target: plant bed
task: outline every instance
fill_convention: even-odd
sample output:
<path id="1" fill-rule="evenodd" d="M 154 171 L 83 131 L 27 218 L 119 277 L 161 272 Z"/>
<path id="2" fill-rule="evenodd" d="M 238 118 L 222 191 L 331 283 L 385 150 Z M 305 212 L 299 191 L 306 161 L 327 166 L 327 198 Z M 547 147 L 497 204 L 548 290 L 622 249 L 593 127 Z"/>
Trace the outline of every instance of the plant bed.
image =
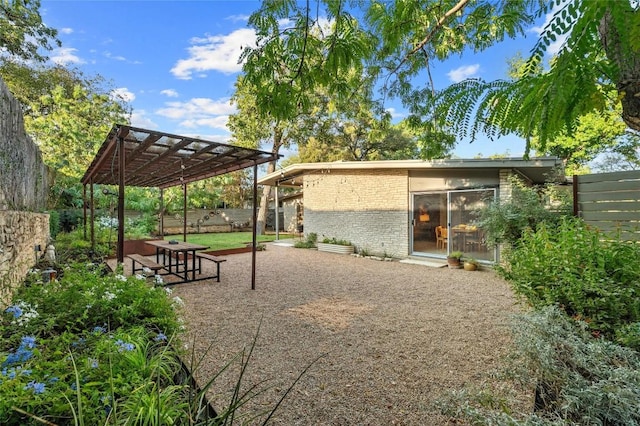
<path id="1" fill-rule="evenodd" d="M 156 248 L 145 243 L 148 241 L 155 241 L 160 239 L 154 238 L 148 239 L 125 240 L 123 243 L 123 251 L 125 256 L 129 254 L 140 254 L 146 256 L 154 255 L 156 252 Z"/>
<path id="2" fill-rule="evenodd" d="M 340 254 L 354 254 L 354 246 L 350 245 L 346 245 L 326 243 L 317 243 L 318 251 L 328 252 Z"/>

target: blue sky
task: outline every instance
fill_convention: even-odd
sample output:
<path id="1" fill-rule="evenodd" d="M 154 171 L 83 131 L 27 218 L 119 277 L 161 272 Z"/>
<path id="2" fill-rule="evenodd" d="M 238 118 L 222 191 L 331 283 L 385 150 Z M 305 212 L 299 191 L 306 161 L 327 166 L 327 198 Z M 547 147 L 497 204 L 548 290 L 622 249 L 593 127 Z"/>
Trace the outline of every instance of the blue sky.
<path id="1" fill-rule="evenodd" d="M 237 62 L 243 46 L 255 40 L 255 35 L 247 26 L 247 17 L 261 5 L 258 1 L 81 1 L 42 0 L 41 13 L 46 24 L 58 30 L 62 46 L 49 55 L 52 61 L 81 69 L 90 75 L 99 74 L 111 81 L 116 90 L 128 100 L 133 108 L 132 125 L 172 133 L 194 136 L 217 141 L 227 141 L 230 135 L 226 127 L 227 117 L 235 111 L 229 100 L 233 92 L 233 84 L 242 66 Z M 536 42 L 539 28 L 531 27 L 526 37 L 506 41 L 479 54 L 468 53 L 437 64 L 432 69 L 435 85 L 440 88 L 466 77 L 480 77 L 487 80 L 504 78 L 507 70 L 506 60 L 520 51 L 525 58 Z M 484 156 L 508 152 L 513 156 L 522 155 L 524 143 L 516 137 L 506 137 L 496 141 L 480 140 L 472 144 L 463 140 L 457 144 L 454 155 L 463 158 L 470 158 L 481 152 Z M 405 114 L 400 103 L 391 101 L 386 106 L 399 118 Z"/>

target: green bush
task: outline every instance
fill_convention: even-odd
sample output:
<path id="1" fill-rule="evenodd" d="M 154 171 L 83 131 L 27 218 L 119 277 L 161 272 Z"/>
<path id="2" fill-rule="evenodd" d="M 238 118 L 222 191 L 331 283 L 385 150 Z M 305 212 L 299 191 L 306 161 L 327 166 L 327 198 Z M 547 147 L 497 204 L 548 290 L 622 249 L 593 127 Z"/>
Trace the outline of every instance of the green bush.
<path id="1" fill-rule="evenodd" d="M 514 338 L 513 347 L 514 352 L 506 366 L 508 370 L 496 376 L 506 379 L 499 384 L 492 380 L 491 386 L 453 391 L 437 402 L 437 406 L 446 415 L 462 424 L 485 425 L 555 426 L 570 425 L 609 425 L 623 426 L 640 424 L 640 356 L 638 352 L 603 339 L 594 338 L 585 323 L 572 320 L 556 307 L 546 307 L 515 318 L 512 325 Z M 535 398 L 523 400 L 522 390 L 535 389 Z"/>
<path id="2" fill-rule="evenodd" d="M 640 425 L 640 357 L 638 352 L 615 344 L 604 339 L 594 338 L 585 323 L 573 321 L 555 307 L 547 307 L 531 314 L 519 317 L 514 328 L 518 365 L 527 368 L 521 371 L 529 382 L 537 384 L 536 391 L 535 409 L 538 415 L 553 420 L 562 420 L 562 424 L 601 425 Z"/>
<path id="3" fill-rule="evenodd" d="M 570 213 L 570 204 L 568 196 L 558 191 L 554 185 L 549 184 L 541 188 L 526 186 L 519 178 L 514 177 L 509 180 L 512 189 L 511 196 L 507 201 L 499 199 L 493 200 L 486 207 L 478 212 L 478 224 L 485 232 L 488 245 L 493 246 L 500 244 L 514 245 L 527 229 L 536 230 L 541 223 L 557 224 L 562 218 Z"/>
<path id="4" fill-rule="evenodd" d="M 352 245 L 350 241 L 333 238 L 328 238 L 328 237 L 323 239 L 322 243 L 339 245 L 348 246 Z"/>
<path id="5" fill-rule="evenodd" d="M 167 336 L 175 336 L 180 327 L 174 307 L 176 302 L 167 297 L 166 289 L 151 286 L 145 279 L 103 273 L 93 265 L 81 264 L 67 267 L 61 279 L 45 283 L 35 271 L 15 295 L 11 304 L 0 316 L 0 424 L 7 425 L 41 424 L 33 416 L 58 424 L 73 424 L 76 420 L 88 424 L 107 424 L 107 415 L 120 420 L 131 417 L 125 407 L 137 404 L 145 389 L 154 388 L 159 394 L 174 386 L 172 379 L 176 373 L 178 356 L 173 345 L 169 346 Z M 175 408 L 158 406 L 158 414 Z"/>
<path id="6" fill-rule="evenodd" d="M 294 245 L 295 248 L 315 248 L 317 243 L 317 234 L 315 233 L 310 233 L 305 241 L 297 241 Z"/>
<path id="7" fill-rule="evenodd" d="M 61 230 L 60 221 L 60 216 L 57 210 L 52 210 L 48 212 L 49 214 L 49 226 L 50 236 L 51 238 L 55 238 L 60 231 Z"/>
<path id="8" fill-rule="evenodd" d="M 615 338 L 616 334 L 623 333 L 627 325 L 640 322 L 640 244 L 604 238 L 602 234 L 586 225 L 578 218 L 565 218 L 556 226 L 541 224 L 536 231 L 527 231 L 513 248 L 506 253 L 506 262 L 495 269 L 512 283 L 515 293 L 525 297 L 533 307 L 557 305 L 563 308 L 568 315 L 584 320 L 595 334 L 603 334 L 609 338 Z M 633 339 L 626 339 L 627 343 L 632 343 Z"/>

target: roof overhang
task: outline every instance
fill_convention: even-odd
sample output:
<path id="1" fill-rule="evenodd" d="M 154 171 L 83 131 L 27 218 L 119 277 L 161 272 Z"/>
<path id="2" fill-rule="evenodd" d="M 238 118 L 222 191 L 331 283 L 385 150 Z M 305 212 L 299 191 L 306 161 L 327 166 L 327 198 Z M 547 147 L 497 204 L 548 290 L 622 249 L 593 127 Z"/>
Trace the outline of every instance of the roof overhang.
<path id="1" fill-rule="evenodd" d="M 347 161 L 312 163 L 301 163 L 291 165 L 269 174 L 259 179 L 257 184 L 276 186 L 286 186 L 299 187 L 302 183 L 304 175 L 312 172 L 386 170 L 408 170 L 412 171 L 429 170 L 488 170 L 512 169 L 532 183 L 543 183 L 549 180 L 551 175 L 557 175 L 558 169 L 562 170 L 563 164 L 559 158 L 553 157 L 540 157 L 526 160 L 519 158 L 479 159 L 448 159 L 427 161 L 423 160 L 397 160 L 375 161 Z M 559 175 L 564 179 L 563 171 Z"/>
<path id="2" fill-rule="evenodd" d="M 167 188 L 216 176 L 276 160 L 281 156 L 272 153 L 190 137 L 123 125 L 114 125 L 81 180 L 83 184 L 96 184 L 119 185 L 120 163 L 117 159 L 119 142 L 122 141 L 124 146 L 124 186 Z"/>

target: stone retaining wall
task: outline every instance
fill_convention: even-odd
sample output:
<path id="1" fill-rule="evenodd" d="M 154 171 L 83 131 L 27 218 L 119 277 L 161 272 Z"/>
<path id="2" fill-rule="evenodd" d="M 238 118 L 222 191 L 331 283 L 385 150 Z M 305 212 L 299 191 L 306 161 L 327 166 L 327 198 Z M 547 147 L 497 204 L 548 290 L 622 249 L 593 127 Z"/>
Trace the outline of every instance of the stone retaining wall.
<path id="1" fill-rule="evenodd" d="M 33 249 L 38 245 L 43 251 L 49 239 L 49 215 L 35 212 L 43 211 L 46 207 L 49 188 L 49 170 L 43 163 L 40 151 L 25 131 L 21 104 L 10 93 L 4 82 L 0 78 L 0 306 L 4 308 L 16 286 L 22 282 L 27 272 L 37 261 L 37 255 L 42 255 Z"/>
<path id="2" fill-rule="evenodd" d="M 49 239 L 49 214 L 15 211 L 0 211 L 0 306 L 6 306 L 16 285 L 22 282 L 28 271 L 37 262 L 37 258 L 43 254 Z M 38 245 L 41 251 L 35 251 Z"/>

